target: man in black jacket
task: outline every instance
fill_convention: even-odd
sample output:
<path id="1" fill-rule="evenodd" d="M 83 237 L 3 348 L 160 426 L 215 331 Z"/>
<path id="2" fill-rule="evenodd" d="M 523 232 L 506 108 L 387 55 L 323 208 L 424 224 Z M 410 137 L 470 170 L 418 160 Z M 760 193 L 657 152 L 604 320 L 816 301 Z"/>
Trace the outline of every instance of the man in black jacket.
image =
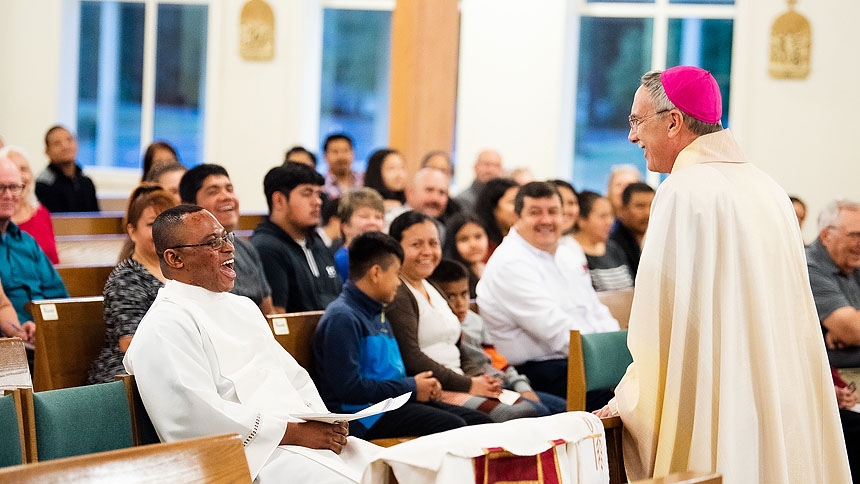
<path id="1" fill-rule="evenodd" d="M 296 312 L 323 309 L 338 296 L 341 290 L 342 282 L 336 271 L 333 256 L 314 230 L 320 221 L 321 195 L 324 178 L 311 167 L 296 163 L 291 163 L 284 166 L 273 168 L 265 176 L 264 189 L 269 209 L 269 217 L 255 228 L 251 241 L 259 253 L 271 289 L 274 308 L 277 312 Z"/>

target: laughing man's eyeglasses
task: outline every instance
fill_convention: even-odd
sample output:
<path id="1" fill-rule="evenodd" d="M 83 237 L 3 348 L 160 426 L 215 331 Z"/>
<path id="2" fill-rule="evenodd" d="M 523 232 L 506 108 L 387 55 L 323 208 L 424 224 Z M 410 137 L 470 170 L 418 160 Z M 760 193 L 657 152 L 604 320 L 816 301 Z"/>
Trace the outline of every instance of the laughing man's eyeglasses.
<path id="1" fill-rule="evenodd" d="M 166 250 L 176 249 L 180 248 L 199 247 L 207 246 L 214 250 L 220 250 L 223 246 L 225 242 L 229 242 L 232 246 L 234 244 L 235 236 L 233 232 L 227 232 L 226 234 L 220 237 L 216 237 L 213 239 L 207 242 L 195 244 L 189 244 L 179 245 L 167 248 Z"/>

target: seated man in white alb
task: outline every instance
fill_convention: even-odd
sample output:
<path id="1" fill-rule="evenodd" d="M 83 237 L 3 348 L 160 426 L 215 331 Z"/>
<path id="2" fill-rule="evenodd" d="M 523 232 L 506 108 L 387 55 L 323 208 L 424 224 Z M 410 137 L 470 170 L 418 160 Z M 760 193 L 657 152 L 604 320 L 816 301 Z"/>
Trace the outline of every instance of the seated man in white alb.
<path id="1" fill-rule="evenodd" d="M 562 200 L 552 183 L 532 182 L 520 188 L 515 199 L 515 210 L 518 220 L 491 257 L 477 286 L 477 302 L 491 340 L 495 346 L 520 372 L 528 377 L 534 389 L 547 392 L 565 398 L 567 389 L 567 362 L 570 329 L 586 333 L 617 331 L 620 327 L 608 310 L 598 299 L 587 271 L 571 247 L 560 244 L 562 217 Z M 599 407 L 612 396 L 606 393 L 589 392 L 586 406 L 590 411 Z"/>
<path id="2" fill-rule="evenodd" d="M 261 312 L 250 299 L 228 293 L 235 280 L 233 234 L 227 232 L 212 214 L 198 206 L 181 205 L 162 212 L 153 223 L 153 237 L 166 283 L 140 324 L 124 360 L 125 369 L 135 377 L 144 404 L 161 440 L 166 441 L 237 432 L 242 438 L 251 473 L 257 482 L 313 482 L 317 484 L 359 482 L 363 470 L 379 448 L 359 439 L 347 437 L 347 423 L 332 424 L 300 420 L 290 414 L 328 411 L 308 374 L 275 340 Z"/>

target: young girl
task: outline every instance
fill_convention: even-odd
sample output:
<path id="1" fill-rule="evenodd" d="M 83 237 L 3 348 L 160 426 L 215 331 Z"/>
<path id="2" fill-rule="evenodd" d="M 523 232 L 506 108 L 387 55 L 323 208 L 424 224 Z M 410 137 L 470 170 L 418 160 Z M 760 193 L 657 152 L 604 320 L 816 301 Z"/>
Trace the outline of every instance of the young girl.
<path id="1" fill-rule="evenodd" d="M 443 256 L 457 261 L 469 268 L 469 277 L 468 279 L 470 296 L 471 300 L 476 298 L 476 286 L 485 266 L 484 260 L 488 251 L 488 238 L 485 230 L 476 216 L 470 213 L 461 213 L 452 218 L 446 231 L 443 247 Z"/>

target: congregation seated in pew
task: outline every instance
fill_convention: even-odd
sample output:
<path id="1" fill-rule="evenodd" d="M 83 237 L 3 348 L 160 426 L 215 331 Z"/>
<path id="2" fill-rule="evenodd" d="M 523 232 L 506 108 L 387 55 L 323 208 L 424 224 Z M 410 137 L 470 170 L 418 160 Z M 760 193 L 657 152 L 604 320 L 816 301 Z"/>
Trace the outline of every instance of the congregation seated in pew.
<path id="1" fill-rule="evenodd" d="M 564 412 L 566 407 L 565 399 L 548 393 L 534 391 L 525 375 L 521 375 L 490 342 L 480 316 L 469 309 L 469 270 L 460 262 L 443 258 L 428 280 L 438 288 L 447 301 L 451 310 L 461 323 L 462 335 L 459 345 L 462 358 L 486 373 L 501 380 L 503 388 L 521 394 L 517 402 L 528 404 L 534 407 L 536 417 Z"/>
<path id="2" fill-rule="evenodd" d="M 402 283 L 387 311 L 408 375 L 429 371 L 441 382 L 443 391 L 441 401 L 473 410 L 475 415 L 468 417 L 475 423 L 490 421 L 500 422 L 517 418 L 537 416 L 539 409 L 522 399 L 510 405 L 503 404 L 498 398 L 502 392 L 502 381 L 495 376 L 488 374 L 482 366 L 464 357 L 458 344 L 461 334 L 460 323 L 441 294 L 428 280 L 441 259 L 441 246 L 435 220 L 428 215 L 417 211 L 408 211 L 395 218 L 390 227 L 390 235 L 398 240 L 404 252 L 404 261 L 400 272 Z"/>
<path id="3" fill-rule="evenodd" d="M 443 387 L 430 371 L 408 376 L 390 324 L 385 315 L 385 307 L 394 297 L 400 284 L 399 274 L 403 253 L 398 243 L 390 236 L 377 232 L 369 232 L 356 237 L 349 246 L 349 272 L 351 276 L 340 295 L 327 309 L 316 330 L 313 341 L 317 380 L 322 397 L 331 411 L 352 413 L 367 408 L 371 404 L 412 391 L 411 399 L 399 409 L 349 422 L 350 434 L 370 440 L 376 439 L 426 435 L 463 426 L 468 423 L 460 416 L 460 407 L 439 402 Z"/>

